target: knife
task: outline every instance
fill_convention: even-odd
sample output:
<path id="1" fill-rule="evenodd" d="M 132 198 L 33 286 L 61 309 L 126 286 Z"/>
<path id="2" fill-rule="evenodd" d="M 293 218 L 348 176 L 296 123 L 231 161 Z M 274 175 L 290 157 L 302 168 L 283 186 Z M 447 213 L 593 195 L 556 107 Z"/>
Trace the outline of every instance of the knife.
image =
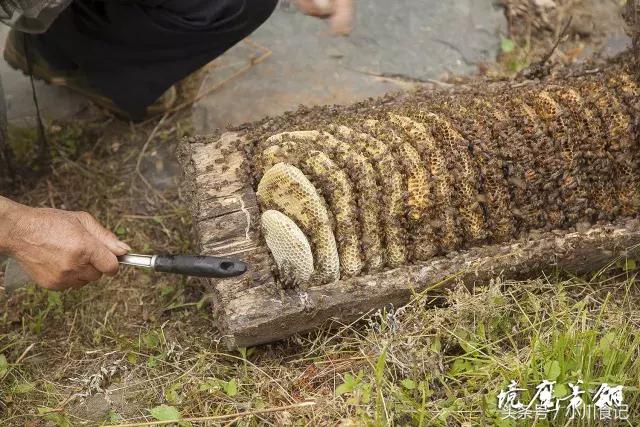
<path id="1" fill-rule="evenodd" d="M 213 278 L 227 278 L 241 275 L 247 271 L 247 264 L 241 261 L 224 258 L 208 256 L 188 255 L 150 255 L 129 254 L 117 257 L 119 264 L 131 265 L 139 267 L 150 268 L 157 272 L 172 273 L 190 276 Z"/>
<path id="2" fill-rule="evenodd" d="M 120 264 L 152 269 L 157 272 L 172 273 L 190 276 L 213 278 L 226 278 L 238 276 L 244 274 L 249 266 L 244 262 L 227 258 L 193 255 L 151 255 L 127 254 L 116 258 Z M 4 280 L 5 290 L 10 292 L 31 282 L 29 277 L 13 259 L 7 259 Z"/>

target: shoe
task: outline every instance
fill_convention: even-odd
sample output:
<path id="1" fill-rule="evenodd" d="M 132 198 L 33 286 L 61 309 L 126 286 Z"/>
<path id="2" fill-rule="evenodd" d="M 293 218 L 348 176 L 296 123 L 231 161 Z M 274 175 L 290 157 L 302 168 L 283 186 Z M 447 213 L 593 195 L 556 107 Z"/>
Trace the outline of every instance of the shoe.
<path id="1" fill-rule="evenodd" d="M 11 28 L 6 41 L 4 51 L 4 58 L 11 67 L 27 75 L 31 74 L 35 78 L 51 84 L 68 88 L 82 95 L 101 107 L 121 117 L 132 119 L 128 113 L 120 108 L 108 97 L 96 92 L 79 72 L 73 71 L 56 70 L 33 48 L 29 51 L 31 65 L 27 61 L 24 46 L 24 39 L 23 34 Z M 166 113 L 177 101 L 177 90 L 172 86 L 152 104 L 147 107 L 143 119 Z M 32 68 L 29 74 L 29 64 Z"/>

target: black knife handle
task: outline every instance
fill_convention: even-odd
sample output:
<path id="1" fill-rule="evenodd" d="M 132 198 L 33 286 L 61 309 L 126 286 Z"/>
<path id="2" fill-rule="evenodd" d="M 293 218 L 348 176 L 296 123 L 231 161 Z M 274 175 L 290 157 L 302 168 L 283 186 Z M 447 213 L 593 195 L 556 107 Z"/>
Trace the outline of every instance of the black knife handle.
<path id="1" fill-rule="evenodd" d="M 225 278 L 239 276 L 246 272 L 247 268 L 247 264 L 241 261 L 224 258 L 205 256 L 175 255 L 159 255 L 155 257 L 154 270 L 161 272 L 181 274 L 191 276 L 214 278 Z"/>

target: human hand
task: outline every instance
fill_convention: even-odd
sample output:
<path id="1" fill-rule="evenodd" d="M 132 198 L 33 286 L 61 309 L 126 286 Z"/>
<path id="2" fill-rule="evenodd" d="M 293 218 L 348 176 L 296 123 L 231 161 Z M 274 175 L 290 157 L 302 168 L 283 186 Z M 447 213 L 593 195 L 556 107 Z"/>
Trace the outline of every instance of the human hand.
<path id="1" fill-rule="evenodd" d="M 57 290 L 72 287 L 79 287 L 101 278 L 103 274 L 114 275 L 118 270 L 118 262 L 116 256 L 125 254 L 131 249 L 124 243 L 119 241 L 115 235 L 101 226 L 91 215 L 85 212 L 73 212 L 54 209 L 32 208 L 12 203 L 11 207 L 5 210 L 4 215 L 0 215 L 0 247 L 18 262 L 24 271 L 39 285 L 44 288 Z"/>
<path id="2" fill-rule="evenodd" d="M 296 0 L 298 8 L 305 14 L 312 16 L 329 19 L 331 30 L 333 34 L 346 36 L 352 31 L 355 17 L 355 7 L 354 0 Z"/>

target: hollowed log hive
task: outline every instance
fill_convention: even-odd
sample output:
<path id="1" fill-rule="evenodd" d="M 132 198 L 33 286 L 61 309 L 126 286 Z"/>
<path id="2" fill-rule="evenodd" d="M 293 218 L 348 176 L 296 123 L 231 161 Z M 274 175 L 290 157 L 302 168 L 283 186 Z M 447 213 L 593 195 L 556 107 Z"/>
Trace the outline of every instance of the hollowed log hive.
<path id="1" fill-rule="evenodd" d="M 580 273 L 597 270 L 618 256 L 633 256 L 640 239 L 640 224 L 635 216 L 640 206 L 638 128 L 640 91 L 633 73 L 622 63 L 614 63 L 601 70 L 568 72 L 542 81 L 479 83 L 447 90 L 426 89 L 348 106 L 304 109 L 220 135 L 190 138 L 182 142 L 178 153 L 185 172 L 185 182 L 202 254 L 236 257 L 251 263 L 249 274 L 236 279 L 212 282 L 219 328 L 231 347 L 248 346 L 277 340 L 314 327 L 333 317 L 345 323 L 388 303 L 397 306 L 436 283 L 457 280 L 468 284 L 485 283 L 497 276 L 516 278 L 534 277 L 551 268 Z"/>

